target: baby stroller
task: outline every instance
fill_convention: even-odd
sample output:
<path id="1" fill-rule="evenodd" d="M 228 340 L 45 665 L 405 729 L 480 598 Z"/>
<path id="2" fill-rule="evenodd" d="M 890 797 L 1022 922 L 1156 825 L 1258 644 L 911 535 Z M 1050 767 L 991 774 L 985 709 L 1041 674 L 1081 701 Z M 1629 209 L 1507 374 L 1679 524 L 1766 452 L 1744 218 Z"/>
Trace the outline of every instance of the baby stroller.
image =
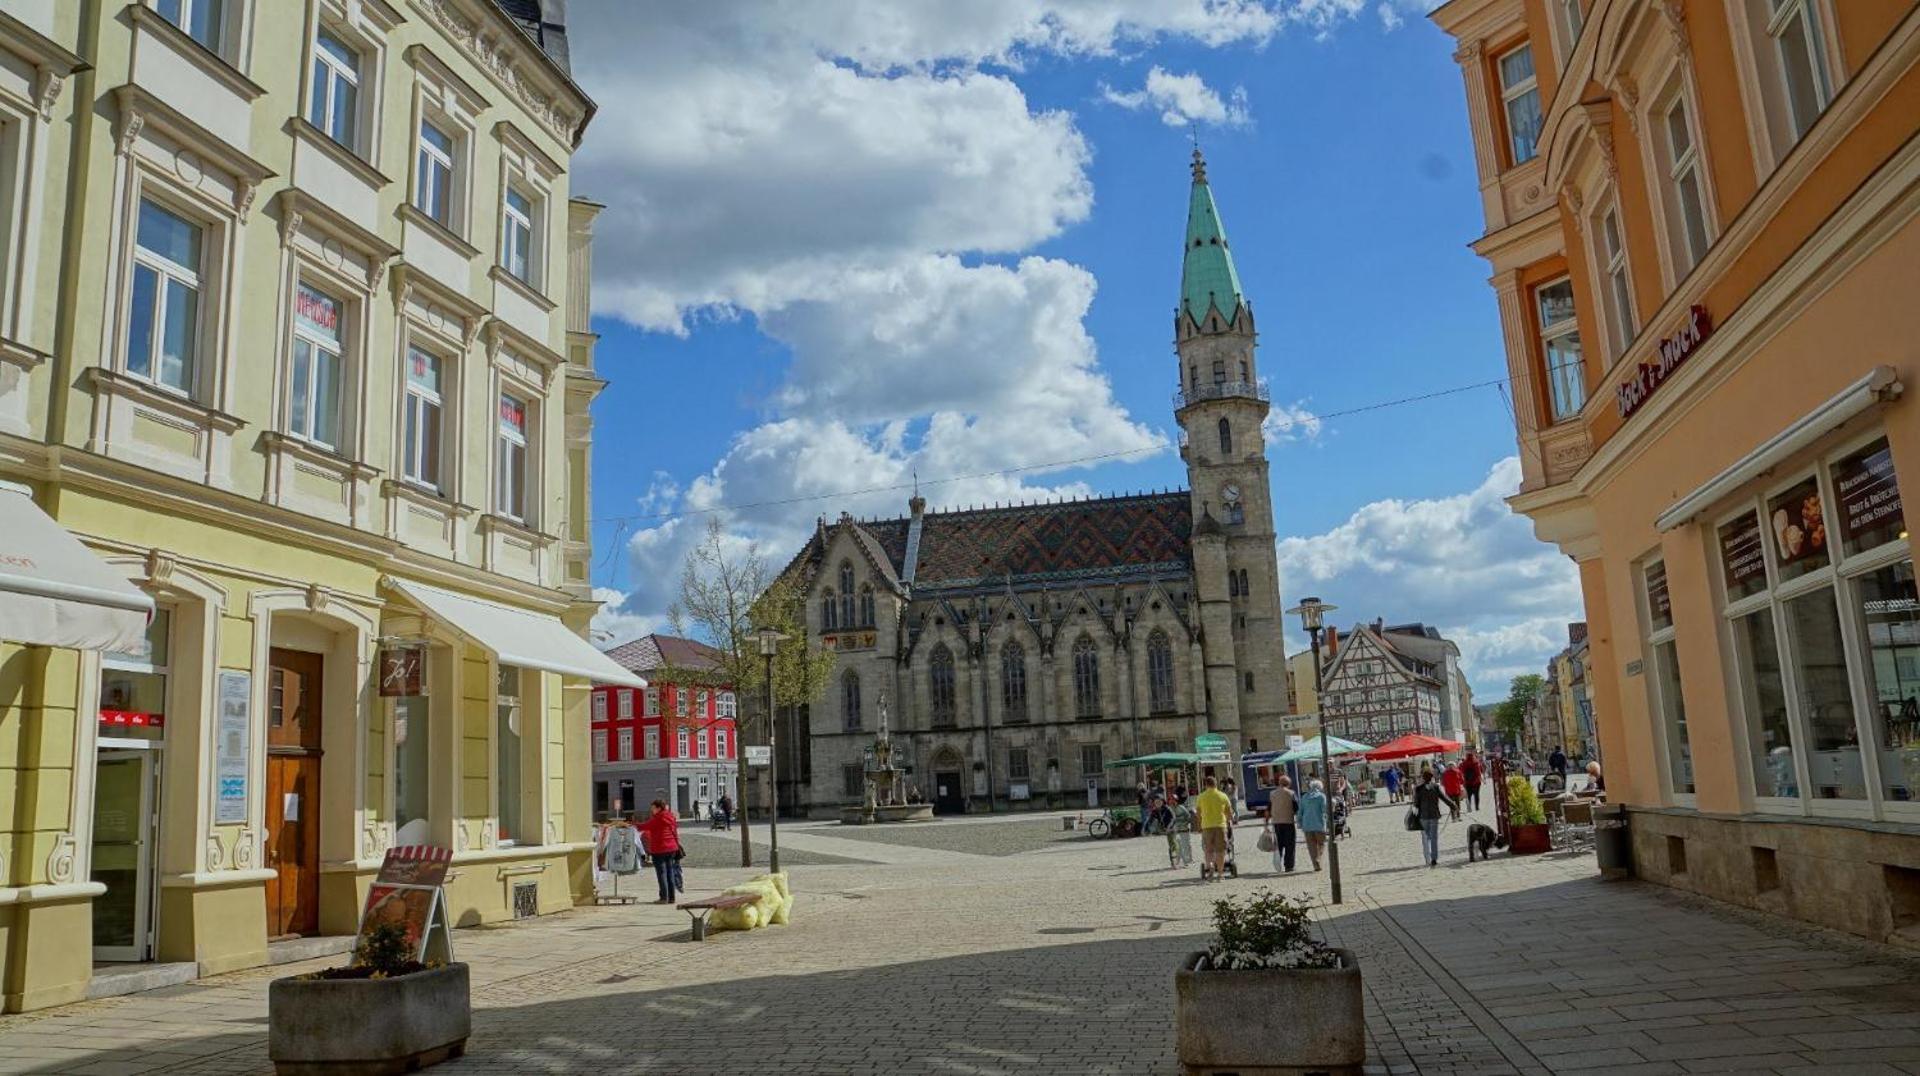
<path id="1" fill-rule="evenodd" d="M 1234 828 L 1230 821 L 1225 832 L 1225 851 L 1223 859 L 1223 870 L 1226 877 L 1237 878 L 1237 865 L 1235 857 L 1235 849 Z M 1210 877 L 1210 871 L 1203 856 L 1201 863 L 1201 876 L 1203 881 Z"/>

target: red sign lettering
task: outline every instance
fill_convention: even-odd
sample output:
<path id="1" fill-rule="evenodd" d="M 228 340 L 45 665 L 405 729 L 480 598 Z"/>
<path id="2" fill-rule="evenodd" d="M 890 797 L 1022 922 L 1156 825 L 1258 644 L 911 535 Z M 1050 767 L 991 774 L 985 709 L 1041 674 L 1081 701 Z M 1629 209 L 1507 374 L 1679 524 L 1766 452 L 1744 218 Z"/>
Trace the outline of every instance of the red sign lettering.
<path id="1" fill-rule="evenodd" d="M 1662 339 L 1657 346 L 1655 362 L 1641 363 L 1616 390 L 1618 413 L 1622 419 L 1628 418 L 1654 394 L 1661 386 L 1712 334 L 1713 326 L 1710 315 L 1704 307 L 1696 304 L 1690 309 L 1686 323 L 1672 336 Z"/>

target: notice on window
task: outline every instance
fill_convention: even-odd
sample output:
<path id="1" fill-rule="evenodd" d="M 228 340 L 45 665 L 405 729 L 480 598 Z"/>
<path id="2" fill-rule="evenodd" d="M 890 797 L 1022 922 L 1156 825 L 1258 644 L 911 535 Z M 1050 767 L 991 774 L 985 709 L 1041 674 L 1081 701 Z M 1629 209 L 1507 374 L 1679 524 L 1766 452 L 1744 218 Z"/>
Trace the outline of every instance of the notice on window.
<path id="1" fill-rule="evenodd" d="M 1828 538 L 1823 508 L 1816 481 L 1810 478 L 1768 502 L 1769 520 L 1779 564 L 1787 578 L 1797 577 L 1824 565 L 1826 561 Z"/>
<path id="2" fill-rule="evenodd" d="M 1887 440 L 1881 439 L 1858 452 L 1837 461 L 1833 467 L 1832 479 L 1840 505 L 1840 525 L 1847 553 L 1863 551 L 1893 540 L 1905 532 L 1903 507 Z"/>
<path id="3" fill-rule="evenodd" d="M 223 670 L 218 675 L 215 762 L 216 800 L 214 814 L 214 824 L 237 824 L 247 822 L 251 676 L 247 671 Z"/>
<path id="4" fill-rule="evenodd" d="M 1669 588 L 1664 563 L 1657 563 L 1648 566 L 1645 572 L 1650 620 L 1653 628 L 1658 630 L 1672 625 L 1672 619 Z"/>
<path id="5" fill-rule="evenodd" d="M 1764 590 L 1766 586 L 1766 567 L 1762 533 L 1757 516 L 1749 512 L 1719 528 L 1719 544 L 1728 599 L 1733 600 Z"/>

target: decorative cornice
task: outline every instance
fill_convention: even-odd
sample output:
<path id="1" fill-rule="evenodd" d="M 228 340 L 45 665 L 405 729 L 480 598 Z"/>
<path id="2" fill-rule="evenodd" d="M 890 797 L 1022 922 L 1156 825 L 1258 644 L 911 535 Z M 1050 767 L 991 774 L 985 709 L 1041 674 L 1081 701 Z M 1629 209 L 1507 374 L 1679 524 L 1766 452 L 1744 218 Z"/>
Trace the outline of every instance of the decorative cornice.
<path id="1" fill-rule="evenodd" d="M 1686 23 L 1683 0 L 1657 0 L 1657 7 L 1678 50 L 1684 60 L 1689 55 L 1690 43 L 1690 35 Z"/>
<path id="2" fill-rule="evenodd" d="M 1464 44 L 1452 54 L 1453 61 L 1462 66 L 1477 66 L 1483 53 L 1483 47 L 1481 41 L 1475 40 Z"/>
<path id="3" fill-rule="evenodd" d="M 1608 98 L 1596 101 L 1584 102 L 1581 106 L 1586 112 L 1594 144 L 1601 154 L 1609 181 L 1618 180 L 1618 165 L 1612 127 L 1611 102 Z"/>
<path id="4" fill-rule="evenodd" d="M 414 0 L 414 4 L 477 66 L 517 99 L 523 108 L 551 134 L 569 146 L 577 146 L 591 105 L 577 110 L 535 84 L 519 66 L 516 47 L 537 51 L 537 47 L 521 31 L 491 30 L 458 11 L 455 0 Z M 544 64 L 552 62 L 542 55 L 534 62 Z M 555 81 L 566 81 L 556 71 Z M 518 34 L 518 41 L 508 36 L 509 32 Z"/>
<path id="5" fill-rule="evenodd" d="M 1640 117 L 1638 113 L 1640 98 L 1637 82 L 1628 74 L 1622 73 L 1615 77 L 1612 87 L 1612 92 L 1619 102 L 1629 128 L 1633 133 L 1638 134 Z"/>

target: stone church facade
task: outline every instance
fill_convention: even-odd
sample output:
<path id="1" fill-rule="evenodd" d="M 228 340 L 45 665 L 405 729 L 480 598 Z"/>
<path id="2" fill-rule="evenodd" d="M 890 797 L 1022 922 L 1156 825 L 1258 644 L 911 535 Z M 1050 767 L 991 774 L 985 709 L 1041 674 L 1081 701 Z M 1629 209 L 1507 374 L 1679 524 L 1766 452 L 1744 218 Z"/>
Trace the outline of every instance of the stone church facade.
<path id="1" fill-rule="evenodd" d="M 863 762 L 885 707 L 898 758 L 913 769 L 909 782 L 945 812 L 1086 803 L 1089 794 L 1131 802 L 1128 771 L 1106 771 L 1106 762 L 1157 750 L 1190 750 L 1198 733 L 1223 733 L 1237 754 L 1262 736 L 1278 742 L 1287 696 L 1269 478 L 1261 427 L 1270 407 L 1257 367 L 1254 323 L 1200 155 L 1196 150 L 1175 329 L 1179 389 L 1173 401 L 1190 488 L 1168 492 L 933 512 L 917 494 L 899 519 L 822 521 L 785 571 L 808 594 L 807 644 L 836 652 L 830 685 L 814 704 L 781 715 L 783 806 L 825 814 L 862 799 Z"/>

